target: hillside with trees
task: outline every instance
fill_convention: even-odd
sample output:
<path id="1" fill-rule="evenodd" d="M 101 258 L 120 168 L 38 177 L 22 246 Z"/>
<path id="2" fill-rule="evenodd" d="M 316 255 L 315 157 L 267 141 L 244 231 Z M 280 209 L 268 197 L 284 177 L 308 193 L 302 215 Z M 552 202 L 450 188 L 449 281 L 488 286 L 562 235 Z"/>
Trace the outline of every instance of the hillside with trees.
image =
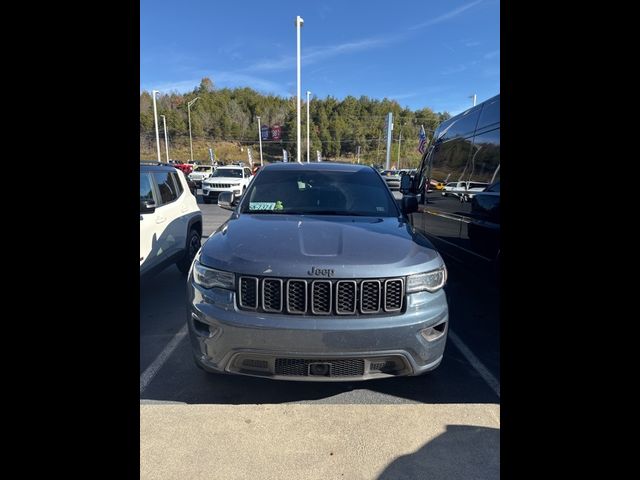
<path id="1" fill-rule="evenodd" d="M 166 115 L 170 159 L 187 161 L 190 157 L 187 102 L 200 97 L 191 108 L 191 122 L 194 160 L 209 161 L 208 149 L 213 148 L 217 160 L 226 163 L 247 160 L 247 148 L 251 148 L 254 162 L 259 161 L 258 126 L 256 116 L 260 116 L 262 126 L 281 125 L 282 133 L 280 141 L 263 141 L 263 155 L 267 162 L 282 160 L 282 150 L 286 148 L 291 160 L 296 158 L 296 99 L 261 94 L 249 88 L 217 89 L 211 79 L 205 77 L 192 92 L 181 94 L 176 92 L 158 95 L 157 104 L 162 159 L 165 160 L 164 133 L 161 115 Z M 310 104 L 310 156 L 313 162 L 319 149 L 324 160 L 355 162 L 358 146 L 360 146 L 360 162 L 366 164 L 383 165 L 386 157 L 385 123 L 388 112 L 393 112 L 394 123 L 391 162 L 397 164 L 399 137 L 401 132 L 400 168 L 416 167 L 421 156 L 417 150 L 420 125 L 424 125 L 429 140 L 440 122 L 450 117 L 448 113 L 436 113 L 428 108 L 415 111 L 403 107 L 393 100 L 378 100 L 363 96 L 358 98 L 348 96 L 341 100 L 329 96 L 323 99 L 312 96 Z M 150 92 L 143 91 L 140 96 L 140 160 L 156 160 L 156 154 L 153 102 Z M 302 108 L 302 159 L 306 160 L 306 105 L 303 97 Z"/>

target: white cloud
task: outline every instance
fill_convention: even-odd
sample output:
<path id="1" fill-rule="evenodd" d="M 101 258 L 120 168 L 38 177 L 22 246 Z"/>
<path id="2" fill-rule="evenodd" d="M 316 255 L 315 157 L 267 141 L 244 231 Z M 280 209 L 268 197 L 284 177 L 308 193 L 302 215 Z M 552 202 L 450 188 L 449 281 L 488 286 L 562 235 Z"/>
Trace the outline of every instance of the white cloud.
<path id="1" fill-rule="evenodd" d="M 141 85 L 141 90 L 146 90 L 150 91 L 154 89 L 164 92 L 176 91 L 183 93 L 191 91 L 199 86 L 202 78 L 206 76 L 212 79 L 216 88 L 239 88 L 248 87 L 264 93 L 287 97 L 289 94 L 282 84 L 245 74 L 225 71 L 219 72 L 209 72 L 201 71 L 199 77 L 186 80 L 162 83 L 158 85 Z"/>
<path id="2" fill-rule="evenodd" d="M 411 30 L 417 29 L 437 24 L 455 17 L 467 10 L 482 2 L 482 0 L 476 0 L 476 1 L 462 6 L 448 12 L 435 18 L 417 25 L 408 28 Z"/>

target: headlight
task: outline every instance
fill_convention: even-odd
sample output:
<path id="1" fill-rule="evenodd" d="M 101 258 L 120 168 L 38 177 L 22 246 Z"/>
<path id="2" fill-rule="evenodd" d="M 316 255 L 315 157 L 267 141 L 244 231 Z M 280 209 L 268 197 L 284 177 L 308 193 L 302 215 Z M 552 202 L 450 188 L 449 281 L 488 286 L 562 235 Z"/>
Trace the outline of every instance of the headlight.
<path id="1" fill-rule="evenodd" d="M 206 267 L 196 260 L 194 264 L 193 276 L 195 283 L 205 288 L 219 287 L 233 290 L 235 284 L 234 279 L 234 274 L 232 273 L 213 269 Z"/>
<path id="2" fill-rule="evenodd" d="M 407 279 L 407 287 L 406 289 L 407 293 L 422 291 L 428 291 L 433 293 L 443 287 L 447 279 L 447 273 L 446 266 L 443 264 L 441 268 L 428 272 L 414 275 L 410 275 Z"/>

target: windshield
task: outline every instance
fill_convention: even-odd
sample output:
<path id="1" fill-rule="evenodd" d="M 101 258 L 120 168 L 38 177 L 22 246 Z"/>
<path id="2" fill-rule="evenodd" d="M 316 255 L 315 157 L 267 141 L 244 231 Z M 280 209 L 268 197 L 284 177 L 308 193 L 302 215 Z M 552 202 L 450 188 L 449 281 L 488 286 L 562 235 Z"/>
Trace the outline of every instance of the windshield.
<path id="1" fill-rule="evenodd" d="M 202 167 L 198 167 L 194 170 L 197 172 L 206 172 L 211 171 L 211 167 L 201 166 Z"/>
<path id="2" fill-rule="evenodd" d="M 382 172 L 381 171 L 381 175 L 386 176 L 394 175 L 398 175 L 398 172 L 393 170 L 386 170 Z"/>
<path id="3" fill-rule="evenodd" d="M 400 215 L 394 200 L 389 193 L 386 186 L 375 171 L 365 169 L 356 171 L 348 170 L 343 171 L 265 170 L 255 178 L 242 204 L 241 213 L 332 215 L 394 217 Z"/>
<path id="4" fill-rule="evenodd" d="M 239 169 L 217 169 L 217 170 L 213 172 L 212 177 L 224 177 L 243 178 L 242 173 L 242 169 L 238 168 Z"/>

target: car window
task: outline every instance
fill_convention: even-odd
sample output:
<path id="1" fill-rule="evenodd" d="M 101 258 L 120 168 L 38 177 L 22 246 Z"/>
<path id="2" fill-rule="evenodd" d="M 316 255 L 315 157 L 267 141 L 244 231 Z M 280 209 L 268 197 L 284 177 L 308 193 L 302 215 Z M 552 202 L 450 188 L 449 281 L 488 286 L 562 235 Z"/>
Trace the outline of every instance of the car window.
<path id="1" fill-rule="evenodd" d="M 251 172 L 249 168 L 244 168 L 244 176 L 247 177 L 251 176 Z"/>
<path id="2" fill-rule="evenodd" d="M 159 190 L 160 196 L 160 200 L 159 204 L 164 205 L 172 202 L 176 200 L 178 196 L 177 192 L 176 187 L 173 180 L 169 177 L 169 172 L 154 172 L 153 175 Z"/>
<path id="3" fill-rule="evenodd" d="M 386 217 L 399 215 L 393 198 L 379 176 L 372 170 L 321 171 L 305 170 L 287 171 L 265 170 L 253 180 L 241 209 L 241 213 L 258 214 L 267 213 L 271 214 L 348 215 Z"/>
<path id="4" fill-rule="evenodd" d="M 492 102 L 486 103 L 483 106 L 478 124 L 478 130 L 489 126 L 496 125 L 500 123 L 500 99 L 499 97 Z"/>
<path id="5" fill-rule="evenodd" d="M 149 175 L 145 173 L 140 173 L 140 202 L 150 201 L 154 201 L 152 184 Z"/>
<path id="6" fill-rule="evenodd" d="M 242 169 L 238 168 L 239 169 L 217 169 L 212 175 L 212 177 L 224 177 L 243 178 L 242 173 Z"/>
<path id="7" fill-rule="evenodd" d="M 184 189 L 179 177 L 178 176 L 178 172 L 171 172 L 170 175 L 173 179 L 176 185 L 177 189 L 177 196 L 181 195 Z M 184 173 L 181 174 L 184 175 Z"/>
<path id="8" fill-rule="evenodd" d="M 465 137 L 473 134 L 477 124 L 480 112 L 480 109 L 476 108 L 472 108 L 455 118 L 446 132 L 444 136 L 445 141 L 456 137 Z"/>

